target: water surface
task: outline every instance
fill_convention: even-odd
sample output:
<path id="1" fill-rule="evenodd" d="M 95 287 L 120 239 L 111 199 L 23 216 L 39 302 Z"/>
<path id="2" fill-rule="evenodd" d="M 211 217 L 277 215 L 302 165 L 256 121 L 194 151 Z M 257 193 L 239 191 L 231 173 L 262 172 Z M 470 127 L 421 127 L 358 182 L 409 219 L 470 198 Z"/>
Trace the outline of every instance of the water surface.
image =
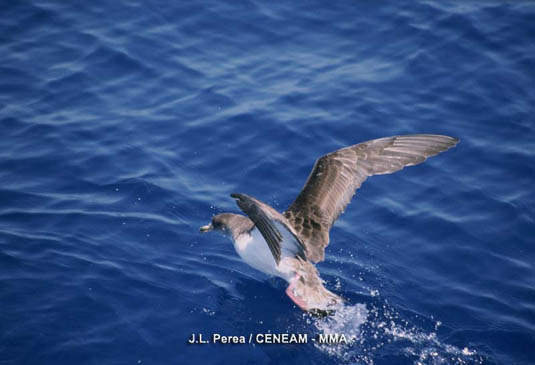
<path id="1" fill-rule="evenodd" d="M 447 2 L 415 1 L 410 4 L 341 1 L 334 4 L 314 1 L 276 3 L 251 1 L 149 2 L 112 2 L 8 1 L 0 5 L 0 180 L 0 364 L 10 364 L 333 363 L 415 364 L 527 364 L 535 362 L 534 184 L 535 8 L 532 2 Z M 361 187 L 348 209 L 332 229 L 325 262 L 317 265 L 328 288 L 348 299 L 346 307 L 328 320 L 305 316 L 286 296 L 284 282 L 266 277 L 241 262 L 229 241 L 219 235 L 200 235 L 197 228 L 221 211 L 239 212 L 229 193 L 247 192 L 283 211 L 298 193 L 317 157 L 342 147 L 373 138 L 408 133 L 439 133 L 461 138 L 461 143 L 454 149 L 394 175 L 372 177 Z M 348 346 L 290 345 L 186 345 L 191 333 L 240 335 L 267 333 L 344 333 L 355 337 Z"/>

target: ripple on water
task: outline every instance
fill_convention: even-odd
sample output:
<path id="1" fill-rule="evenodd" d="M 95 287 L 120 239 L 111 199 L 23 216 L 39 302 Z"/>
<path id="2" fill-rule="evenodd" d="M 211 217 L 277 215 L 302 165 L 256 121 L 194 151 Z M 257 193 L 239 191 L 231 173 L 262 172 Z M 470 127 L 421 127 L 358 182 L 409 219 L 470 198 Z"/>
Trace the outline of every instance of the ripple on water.
<path id="1" fill-rule="evenodd" d="M 29 0 L 1 2 L 0 40 L 0 305 L 0 354 L 10 363 L 200 363 L 207 362 L 312 363 L 533 363 L 533 244 L 533 97 L 533 4 L 527 1 L 432 2 L 416 0 L 408 4 L 365 2 L 165 2 L 80 2 Z M 238 210 L 228 193 L 248 192 L 282 211 L 298 193 L 318 156 L 359 141 L 403 133 L 443 133 L 462 139 L 455 149 L 391 176 L 378 176 L 365 183 L 333 229 L 325 260 L 317 266 L 328 287 L 348 300 L 332 317 L 318 319 L 302 313 L 285 294 L 286 282 L 268 279 L 240 261 L 227 239 L 214 235 L 199 235 L 198 228 L 215 213 Z M 193 332 L 230 334 L 267 333 L 347 334 L 352 343 L 335 346 L 184 346 Z"/>

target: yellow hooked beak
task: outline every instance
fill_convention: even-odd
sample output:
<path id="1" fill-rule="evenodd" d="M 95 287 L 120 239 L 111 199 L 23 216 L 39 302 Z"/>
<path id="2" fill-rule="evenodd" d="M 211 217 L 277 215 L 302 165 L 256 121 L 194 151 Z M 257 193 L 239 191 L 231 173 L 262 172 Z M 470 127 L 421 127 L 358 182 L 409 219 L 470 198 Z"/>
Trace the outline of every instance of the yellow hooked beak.
<path id="1" fill-rule="evenodd" d="M 200 232 L 203 233 L 208 232 L 213 230 L 213 225 L 211 224 L 207 224 L 209 225 L 201 226 L 200 228 Z"/>

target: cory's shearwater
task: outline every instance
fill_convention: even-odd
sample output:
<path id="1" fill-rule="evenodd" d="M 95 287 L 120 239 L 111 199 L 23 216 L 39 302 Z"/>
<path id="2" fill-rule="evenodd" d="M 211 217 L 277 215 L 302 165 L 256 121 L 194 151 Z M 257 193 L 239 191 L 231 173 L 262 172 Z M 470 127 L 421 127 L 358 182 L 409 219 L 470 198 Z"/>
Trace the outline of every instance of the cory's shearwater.
<path id="1" fill-rule="evenodd" d="M 200 228 L 201 232 L 217 230 L 229 235 L 239 256 L 248 264 L 254 268 L 270 275 L 281 277 L 289 283 L 286 293 L 302 310 L 330 311 L 343 299 L 326 289 L 314 265 L 324 259 L 324 251 L 329 242 L 329 230 L 349 203 L 356 191 L 369 176 L 397 172 L 405 167 L 422 163 L 428 157 L 433 156 L 458 144 L 458 139 L 447 136 L 427 134 L 386 137 L 365 142 L 341 149 L 321 157 L 316 162 L 303 188 L 295 200 L 282 215 L 270 206 L 246 194 L 231 194 L 241 209 L 247 216 L 231 213 L 219 214 L 213 217 L 211 223 Z"/>

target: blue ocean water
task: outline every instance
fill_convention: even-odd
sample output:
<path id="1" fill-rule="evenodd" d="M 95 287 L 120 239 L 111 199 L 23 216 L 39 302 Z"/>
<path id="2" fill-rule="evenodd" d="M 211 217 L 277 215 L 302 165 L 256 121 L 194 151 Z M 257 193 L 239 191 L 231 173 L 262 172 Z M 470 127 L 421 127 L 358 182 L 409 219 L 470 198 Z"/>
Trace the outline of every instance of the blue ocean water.
<path id="1" fill-rule="evenodd" d="M 370 1 L 304 2 L 216 1 L 188 2 L 143 1 L 117 2 L 103 1 L 79 2 L 25 0 L 0 3 L 0 364 L 289 364 L 293 363 L 424 364 L 535 364 L 535 166 L 534 161 L 535 69 L 535 3 L 507 1 L 378 3 Z M 241 262 L 227 238 L 214 234 L 200 235 L 197 229 L 219 211 L 239 212 L 229 193 L 247 192 L 283 211 L 298 193 L 317 157 L 339 148 L 373 138 L 408 133 L 440 133 L 462 139 L 456 148 L 400 173 L 369 178 L 332 230 L 325 261 L 317 266 L 328 288 L 348 299 L 345 309 L 323 320 L 303 313 L 285 296 L 285 282 L 266 277 Z M 186 340 L 199 332 L 207 338 L 213 334 L 304 333 L 310 338 L 326 332 L 353 335 L 351 344 L 327 346 L 315 343 L 276 345 L 189 345 Z"/>

